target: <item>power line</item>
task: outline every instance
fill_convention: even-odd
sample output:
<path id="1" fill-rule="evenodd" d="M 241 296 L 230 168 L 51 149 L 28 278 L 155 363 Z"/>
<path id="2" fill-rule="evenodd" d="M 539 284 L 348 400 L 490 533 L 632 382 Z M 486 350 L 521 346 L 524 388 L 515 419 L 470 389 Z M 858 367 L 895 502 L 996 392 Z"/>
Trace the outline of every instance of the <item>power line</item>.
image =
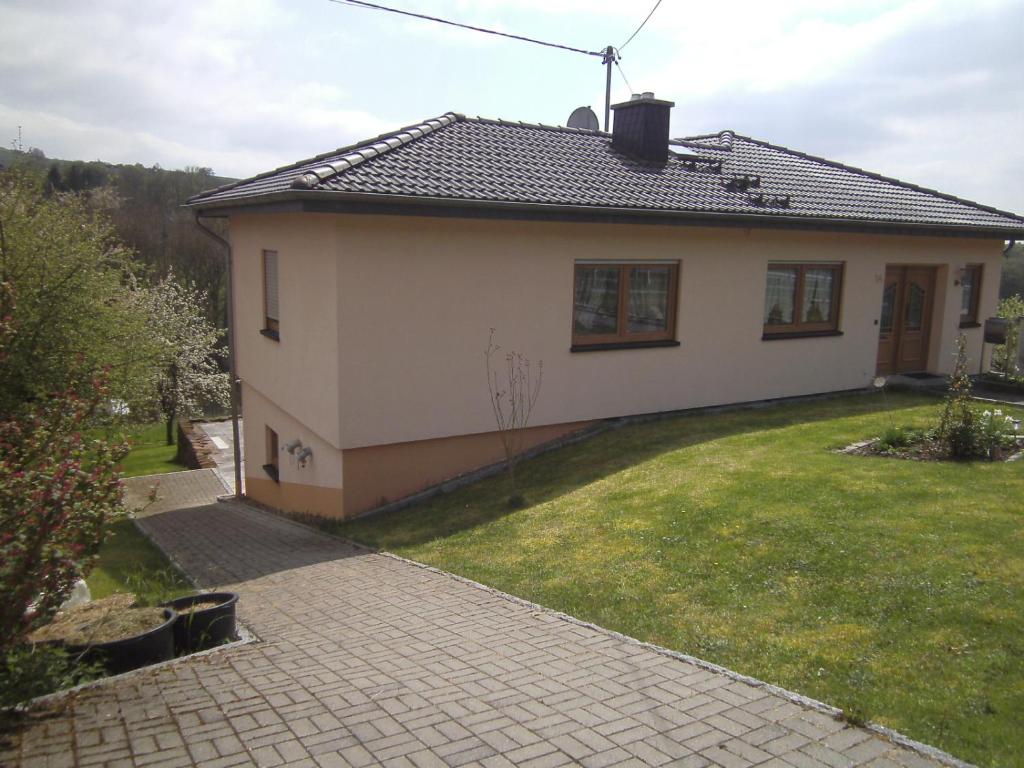
<path id="1" fill-rule="evenodd" d="M 662 0 L 656 0 L 654 5 L 644 20 L 628 39 L 623 44 L 618 47 L 618 51 L 620 51 L 628 45 L 644 27 L 649 20 L 661 4 Z"/>
<path id="2" fill-rule="evenodd" d="M 617 59 L 614 62 L 616 67 L 630 94 L 634 93 L 633 89 L 626 76 Z"/>
<path id="3" fill-rule="evenodd" d="M 536 44 L 544 46 L 592 56 L 602 57 L 605 55 L 604 51 L 591 51 L 527 37 L 461 23 L 438 17 L 431 16 L 368 2 L 364 0 L 327 0 L 340 5 L 348 5 L 389 12 L 456 27 Z"/>

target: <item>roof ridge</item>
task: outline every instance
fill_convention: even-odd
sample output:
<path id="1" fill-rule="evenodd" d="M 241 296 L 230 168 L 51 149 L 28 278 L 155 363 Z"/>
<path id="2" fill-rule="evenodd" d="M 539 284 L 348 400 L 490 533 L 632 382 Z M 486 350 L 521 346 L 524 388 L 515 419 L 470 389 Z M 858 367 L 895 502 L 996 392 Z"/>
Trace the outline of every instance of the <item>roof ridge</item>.
<path id="1" fill-rule="evenodd" d="M 322 167 L 312 169 L 294 179 L 290 186 L 294 189 L 309 190 L 327 179 L 340 174 L 368 160 L 381 155 L 446 127 L 464 118 L 456 113 L 448 112 L 443 115 L 378 137 L 362 143 L 354 149 L 333 162 L 325 162 Z"/>
<path id="2" fill-rule="evenodd" d="M 673 140 L 683 143 L 697 144 L 703 148 L 708 148 L 729 151 L 732 149 L 733 138 L 737 135 L 732 129 L 725 129 L 717 132 L 678 138 Z M 701 139 L 716 139 L 721 143 L 717 145 L 711 145 L 700 143 Z"/>
<path id="3" fill-rule="evenodd" d="M 759 145 L 830 166 L 931 195 L 954 202 L 971 206 L 984 211 L 1008 217 L 1017 221 L 1024 221 L 1024 216 L 1008 211 L 926 187 L 858 167 L 825 158 L 741 134 L 733 133 L 734 137 Z"/>
<path id="4" fill-rule="evenodd" d="M 269 177 L 289 170 L 293 170 L 318 161 L 354 151 L 367 146 L 382 142 L 391 137 L 441 119 L 451 117 L 453 122 L 464 120 L 465 116 L 460 113 L 449 111 L 438 117 L 429 119 L 416 123 L 347 145 L 252 176 L 201 192 L 185 201 L 191 203 L 238 186 Z"/>
<path id="5" fill-rule="evenodd" d="M 464 117 L 465 121 L 487 124 L 538 129 L 567 133 L 611 137 L 612 133 L 596 129 L 592 129 L 537 123 L 532 123 L 521 121 L 506 120 L 501 118 L 490 118 L 479 116 L 475 117 Z"/>

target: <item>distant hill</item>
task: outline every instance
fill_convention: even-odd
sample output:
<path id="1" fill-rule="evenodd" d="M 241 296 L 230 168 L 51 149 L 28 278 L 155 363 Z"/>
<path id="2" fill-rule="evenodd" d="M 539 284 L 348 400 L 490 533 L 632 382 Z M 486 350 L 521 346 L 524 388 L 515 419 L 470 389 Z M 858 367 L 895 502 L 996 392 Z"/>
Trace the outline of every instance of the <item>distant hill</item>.
<path id="1" fill-rule="evenodd" d="M 85 195 L 95 207 L 109 216 L 120 238 L 136 251 L 138 260 L 159 277 L 172 271 L 179 279 L 195 284 L 209 295 L 208 317 L 220 327 L 226 325 L 225 255 L 222 248 L 198 229 L 193 219 L 193 213 L 181 207 L 183 202 L 198 192 L 232 182 L 231 178 L 215 176 L 209 168 L 192 167 L 181 170 L 168 170 L 152 166 L 48 158 L 38 149 L 23 151 L 0 148 L 0 168 L 21 168 L 37 175 L 42 188 L 47 194 L 74 193 Z"/>
<path id="2" fill-rule="evenodd" d="M 196 191 L 233 182 L 235 178 L 215 176 L 209 168 L 192 167 L 181 170 L 166 170 L 157 165 L 149 167 L 138 164 L 120 164 L 108 163 L 100 160 L 88 161 L 50 158 L 37 149 L 22 151 L 0 147 L 0 169 L 17 166 L 47 172 L 54 166 L 66 178 L 74 174 L 80 174 L 94 183 L 90 187 L 101 186 L 105 181 L 115 179 L 127 169 L 132 169 L 133 174 L 140 170 L 154 175 L 171 174 L 199 175 L 208 186 Z"/>
<path id="3" fill-rule="evenodd" d="M 1005 298 L 1017 294 L 1024 296 L 1024 243 L 1017 243 L 1011 246 L 1007 252 L 1003 267 L 1002 278 L 1000 288 L 1000 298 Z"/>

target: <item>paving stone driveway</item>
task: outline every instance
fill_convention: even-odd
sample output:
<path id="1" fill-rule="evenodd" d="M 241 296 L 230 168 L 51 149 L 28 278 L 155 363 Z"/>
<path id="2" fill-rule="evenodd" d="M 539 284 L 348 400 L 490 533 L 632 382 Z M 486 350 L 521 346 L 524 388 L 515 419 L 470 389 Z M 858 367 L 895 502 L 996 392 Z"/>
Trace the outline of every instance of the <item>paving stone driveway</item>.
<path id="1" fill-rule="evenodd" d="M 32 725 L 13 752 L 0 753 L 0 764 L 32 766 L 350 766 L 566 765 L 795 766 L 933 766 L 941 763 L 790 700 L 763 686 L 753 685 L 415 564 L 354 548 L 338 540 L 235 502 L 151 512 L 140 524 L 202 585 L 231 587 L 241 593 L 240 615 L 260 640 L 134 674 L 73 694 L 62 713 Z"/>

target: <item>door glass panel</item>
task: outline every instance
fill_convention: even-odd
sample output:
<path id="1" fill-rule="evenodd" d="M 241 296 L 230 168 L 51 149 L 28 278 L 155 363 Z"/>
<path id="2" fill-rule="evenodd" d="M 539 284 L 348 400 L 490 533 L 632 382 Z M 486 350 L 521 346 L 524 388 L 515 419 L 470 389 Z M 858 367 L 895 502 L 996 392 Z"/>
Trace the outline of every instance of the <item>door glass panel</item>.
<path id="1" fill-rule="evenodd" d="M 631 268 L 629 272 L 627 332 L 632 333 L 654 332 L 668 330 L 668 299 L 671 268 L 667 267 L 651 267 Z"/>
<path id="2" fill-rule="evenodd" d="M 794 323 L 796 289 L 799 270 L 795 268 L 768 267 L 764 316 L 764 325 L 789 325 Z"/>
<path id="3" fill-rule="evenodd" d="M 616 268 L 588 267 L 577 267 L 575 276 L 574 328 L 577 335 L 600 335 L 617 333 L 619 281 L 620 270 Z"/>
<path id="4" fill-rule="evenodd" d="M 809 323 L 827 323 L 832 321 L 832 307 L 833 285 L 835 277 L 835 269 L 809 268 L 804 271 L 804 280 L 802 308 L 802 321 Z"/>
<path id="5" fill-rule="evenodd" d="M 916 283 L 911 282 L 909 288 L 905 324 L 904 326 L 906 330 L 912 330 L 916 331 L 922 329 L 926 290 Z"/>
<path id="6" fill-rule="evenodd" d="M 891 333 L 893 328 L 893 323 L 897 290 L 897 283 L 891 283 L 884 288 L 880 324 L 880 329 L 882 333 Z"/>

